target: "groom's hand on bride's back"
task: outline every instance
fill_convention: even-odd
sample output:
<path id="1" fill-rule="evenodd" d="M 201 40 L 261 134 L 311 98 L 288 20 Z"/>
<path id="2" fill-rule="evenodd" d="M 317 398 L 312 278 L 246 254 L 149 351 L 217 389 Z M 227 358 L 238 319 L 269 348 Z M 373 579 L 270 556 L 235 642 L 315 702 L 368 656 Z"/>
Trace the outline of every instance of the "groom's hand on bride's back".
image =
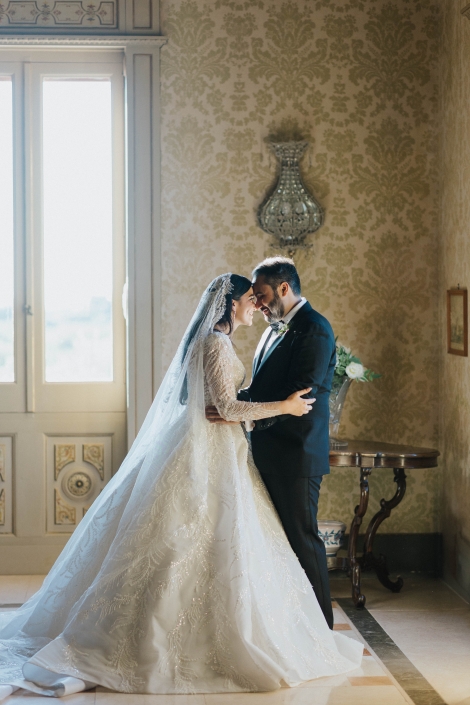
<path id="1" fill-rule="evenodd" d="M 215 406 L 207 406 L 205 412 L 206 418 L 209 422 L 214 423 L 230 425 L 239 425 L 239 422 L 227 421 L 221 417 Z"/>
<path id="2" fill-rule="evenodd" d="M 283 414 L 287 414 L 295 416 L 302 416 L 310 412 L 313 404 L 317 399 L 313 397 L 309 398 L 304 398 L 305 395 L 311 392 L 311 387 L 309 387 L 295 392 L 288 396 L 288 398 L 280 403 Z"/>

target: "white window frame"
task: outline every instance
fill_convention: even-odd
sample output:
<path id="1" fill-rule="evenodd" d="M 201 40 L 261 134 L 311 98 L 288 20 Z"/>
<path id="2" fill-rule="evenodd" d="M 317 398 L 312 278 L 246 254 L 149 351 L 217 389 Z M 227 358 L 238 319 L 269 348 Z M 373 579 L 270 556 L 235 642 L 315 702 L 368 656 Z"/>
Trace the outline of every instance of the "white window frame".
<path id="1" fill-rule="evenodd" d="M 22 149 L 13 149 L 14 206 L 13 242 L 14 292 L 13 324 L 14 328 L 14 383 L 0 383 L 0 410 L 5 410 L 13 412 L 21 412 L 25 410 L 26 367 L 26 341 L 24 319 L 26 302 L 25 297 L 25 273 L 24 260 L 25 256 L 24 237 L 24 192 L 23 188 L 24 178 L 24 162 Z M 2 62 L 0 72 L 2 76 L 10 76 L 12 83 L 13 129 L 13 142 L 20 145 L 24 145 L 24 134 L 22 118 L 23 110 L 23 71 L 21 62 L 11 61 Z"/>
<path id="2" fill-rule="evenodd" d="M 124 186 L 124 142 L 122 56 L 117 52 L 115 58 L 103 56 L 99 63 L 91 62 L 82 61 L 75 57 L 61 55 L 58 62 L 32 63 L 26 66 L 25 78 L 32 88 L 25 93 L 32 96 L 32 104 L 27 111 L 33 117 L 30 141 L 26 143 L 27 172 L 31 173 L 37 186 L 34 192 L 36 199 L 32 215 L 34 232 L 36 236 L 27 251 L 33 257 L 30 269 L 35 289 L 32 293 L 32 317 L 33 339 L 27 338 L 27 349 L 34 349 L 33 357 L 37 365 L 34 375 L 31 366 L 27 368 L 27 389 L 32 390 L 33 398 L 29 401 L 30 411 L 110 411 L 122 409 L 125 402 L 125 324 L 122 312 L 121 298 L 125 277 Z M 44 307 L 37 304 L 43 300 L 42 195 L 38 187 L 42 182 L 42 81 L 44 77 L 64 78 L 90 76 L 110 79 L 112 92 L 113 174 L 113 359 L 114 378 L 112 382 L 96 382 L 60 383 L 46 382 L 44 378 L 45 364 L 45 332 Z"/>
<path id="3" fill-rule="evenodd" d="M 125 83 L 126 193 L 127 276 L 128 283 L 127 360 L 127 387 L 128 443 L 132 442 L 145 416 L 160 382 L 162 372 L 161 349 L 161 245 L 160 222 L 160 84 L 159 49 L 167 40 L 160 36 L 127 35 L 110 37 L 50 36 L 0 35 L 0 61 L 15 61 L 16 49 L 28 50 L 39 49 L 53 53 L 57 50 L 123 50 Z"/>
<path id="4" fill-rule="evenodd" d="M 125 324 L 122 313 L 121 296 L 125 278 L 125 219 L 123 91 L 122 52 L 108 52 L 98 57 L 92 54 L 84 56 L 73 52 L 28 53 L 24 57 L 19 51 L 15 68 L 15 94 L 23 92 L 25 121 L 15 105 L 14 124 L 23 123 L 24 133 L 21 140 L 16 134 L 15 152 L 24 164 L 24 180 L 22 184 L 16 183 L 17 201 L 23 201 L 24 232 L 15 232 L 15 243 L 26 242 L 23 264 L 19 261 L 16 269 L 15 296 L 22 300 L 21 290 L 25 291 L 25 304 L 15 323 L 16 332 L 25 334 L 25 349 L 20 341 L 15 345 L 17 380 L 13 385 L 2 383 L 5 388 L 13 387 L 18 407 L 19 397 L 26 397 L 26 412 L 120 411 L 125 408 Z M 112 104 L 113 164 L 112 173 L 113 189 L 113 382 L 54 383 L 45 381 L 45 332 L 43 287 L 42 108 L 42 87 L 44 78 L 81 77 L 107 78 L 111 82 Z M 6 406 L 7 400 L 1 394 L 0 409 L 7 412 L 12 410 Z M 0 57 L 0 73 L 5 76 L 10 65 L 5 66 Z M 23 355 L 24 348 L 26 352 L 26 375 L 22 386 L 24 374 Z M 18 90 L 23 81 L 23 91 Z M 24 275 L 24 288 L 21 280 Z"/>

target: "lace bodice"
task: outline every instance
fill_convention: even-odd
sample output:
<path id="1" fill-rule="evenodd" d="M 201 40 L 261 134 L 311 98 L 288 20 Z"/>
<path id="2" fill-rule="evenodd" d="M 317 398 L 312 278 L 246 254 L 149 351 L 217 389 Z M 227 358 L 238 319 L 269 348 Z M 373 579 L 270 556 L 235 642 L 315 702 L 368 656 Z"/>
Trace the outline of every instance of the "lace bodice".
<path id="1" fill-rule="evenodd" d="M 233 346 L 228 336 L 220 332 L 214 332 L 206 338 L 204 354 L 205 390 L 205 400 L 207 405 L 214 405 L 222 417 L 228 421 L 247 421 L 267 418 L 279 415 L 281 411 L 279 402 L 268 402 L 264 403 L 246 402 L 237 400 L 237 391 L 243 383 L 245 376 L 244 366 L 234 351 Z"/>

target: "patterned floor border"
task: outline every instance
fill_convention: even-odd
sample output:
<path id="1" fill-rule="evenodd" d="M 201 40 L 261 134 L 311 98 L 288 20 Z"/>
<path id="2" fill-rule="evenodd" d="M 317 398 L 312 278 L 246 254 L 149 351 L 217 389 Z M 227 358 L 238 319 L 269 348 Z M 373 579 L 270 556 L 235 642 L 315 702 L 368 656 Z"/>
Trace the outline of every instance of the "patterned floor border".
<path id="1" fill-rule="evenodd" d="M 334 598 L 334 600 L 344 612 L 359 632 L 415 705 L 447 705 L 441 697 L 383 629 L 367 609 L 358 610 L 354 606 L 350 598 Z"/>

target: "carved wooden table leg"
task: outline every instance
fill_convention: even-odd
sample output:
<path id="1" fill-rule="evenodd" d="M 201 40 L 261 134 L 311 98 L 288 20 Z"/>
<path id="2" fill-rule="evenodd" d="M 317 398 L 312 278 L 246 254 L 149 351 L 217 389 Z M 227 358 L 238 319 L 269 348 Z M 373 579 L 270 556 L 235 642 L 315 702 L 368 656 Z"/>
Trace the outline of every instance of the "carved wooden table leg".
<path id="1" fill-rule="evenodd" d="M 367 510 L 369 495 L 369 483 L 368 479 L 372 471 L 372 468 L 361 468 L 360 485 L 360 503 L 355 508 L 354 517 L 351 526 L 349 538 L 348 553 L 349 566 L 351 571 L 352 593 L 352 598 L 354 603 L 357 608 L 364 608 L 366 599 L 361 592 L 361 559 L 357 557 L 357 540 L 362 520 Z"/>
<path id="2" fill-rule="evenodd" d="M 382 522 L 390 516 L 391 512 L 402 500 L 406 491 L 406 476 L 403 468 L 394 468 L 394 481 L 397 485 L 395 494 L 392 499 L 388 500 L 383 499 L 380 501 L 381 509 L 374 515 L 369 523 L 366 533 L 364 547 L 364 553 L 361 560 L 361 566 L 364 568 L 373 567 L 379 580 L 383 586 L 396 593 L 400 591 L 403 585 L 403 580 L 400 576 L 395 582 L 390 580 L 385 556 L 381 555 L 377 558 L 373 553 L 373 542 L 378 529 Z"/>

